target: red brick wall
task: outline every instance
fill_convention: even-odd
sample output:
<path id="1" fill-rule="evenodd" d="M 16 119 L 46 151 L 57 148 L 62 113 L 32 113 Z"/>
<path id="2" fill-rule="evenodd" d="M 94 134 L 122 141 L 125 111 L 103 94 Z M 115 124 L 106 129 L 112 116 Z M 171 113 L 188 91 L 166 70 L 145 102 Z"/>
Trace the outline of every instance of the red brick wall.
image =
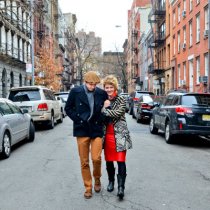
<path id="1" fill-rule="evenodd" d="M 183 0 L 178 0 L 176 4 L 172 7 L 171 16 L 171 25 L 172 29 L 171 40 L 171 48 L 172 60 L 176 57 L 176 64 L 175 68 L 176 74 L 176 88 L 181 88 L 178 83 L 178 66 L 180 63 L 181 71 L 181 79 L 184 80 L 183 69 L 183 62 L 186 62 L 186 89 L 189 90 L 189 56 L 193 57 L 193 91 L 200 92 L 204 92 L 206 87 L 202 84 L 196 82 L 196 57 L 200 55 L 200 76 L 204 76 L 205 71 L 204 64 L 204 54 L 208 52 L 208 39 L 204 39 L 203 35 L 204 29 L 204 9 L 208 4 L 208 0 L 200 0 L 200 4 L 196 4 L 196 0 L 193 1 L 193 8 L 191 12 L 189 10 L 189 1 L 186 1 L 186 17 L 184 18 L 182 17 L 183 5 Z M 178 46 L 178 31 L 180 31 L 180 43 L 183 44 L 183 27 L 186 26 L 186 49 L 182 51 L 182 46 L 180 49 L 180 53 L 177 52 Z M 200 41 L 196 43 L 196 17 L 200 12 Z M 192 19 L 193 39 L 193 43 L 191 47 L 189 45 L 189 23 Z M 181 10 L 181 19 L 178 23 L 178 5 L 180 5 Z M 174 35 L 176 40 L 176 52 L 174 56 L 173 54 L 174 46 L 173 41 Z M 173 10 L 176 14 L 176 22 L 175 27 L 173 27 Z"/>

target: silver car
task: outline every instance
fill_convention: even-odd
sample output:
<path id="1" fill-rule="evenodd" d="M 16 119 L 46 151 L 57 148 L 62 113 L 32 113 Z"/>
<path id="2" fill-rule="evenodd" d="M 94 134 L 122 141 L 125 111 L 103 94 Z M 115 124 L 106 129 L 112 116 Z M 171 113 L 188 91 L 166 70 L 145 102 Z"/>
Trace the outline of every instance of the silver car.
<path id="1" fill-rule="evenodd" d="M 34 141 L 35 135 L 35 130 L 33 121 L 27 110 L 22 110 L 10 100 L 2 98 L 0 98 L 0 154 L 3 158 L 7 158 L 10 156 L 11 150 L 11 146 L 25 139 L 26 140 L 30 142 Z"/>
<path id="2" fill-rule="evenodd" d="M 31 86 L 15 87 L 11 88 L 10 91 L 8 95 L 8 99 L 12 101 L 22 109 L 27 109 L 33 120 L 35 124 L 43 124 L 47 125 L 50 129 L 54 129 L 55 122 L 63 123 L 63 114 L 61 111 L 61 107 L 59 102 L 55 97 L 52 90 L 42 86 L 38 86 L 34 85 L 36 86 Z"/>

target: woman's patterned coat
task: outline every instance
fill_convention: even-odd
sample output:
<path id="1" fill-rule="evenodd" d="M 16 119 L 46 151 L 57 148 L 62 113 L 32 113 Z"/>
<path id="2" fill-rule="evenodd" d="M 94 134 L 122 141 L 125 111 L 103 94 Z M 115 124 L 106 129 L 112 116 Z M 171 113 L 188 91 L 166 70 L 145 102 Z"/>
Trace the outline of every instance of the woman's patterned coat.
<path id="1" fill-rule="evenodd" d="M 123 96 L 117 96 L 111 105 L 111 109 L 105 108 L 102 109 L 102 113 L 106 116 L 111 118 L 114 125 L 114 129 L 116 141 L 116 148 L 117 152 L 118 152 L 133 148 L 132 147 L 132 142 L 130 136 L 129 130 L 128 129 L 126 120 L 125 116 L 126 108 L 126 104 L 125 100 Z"/>

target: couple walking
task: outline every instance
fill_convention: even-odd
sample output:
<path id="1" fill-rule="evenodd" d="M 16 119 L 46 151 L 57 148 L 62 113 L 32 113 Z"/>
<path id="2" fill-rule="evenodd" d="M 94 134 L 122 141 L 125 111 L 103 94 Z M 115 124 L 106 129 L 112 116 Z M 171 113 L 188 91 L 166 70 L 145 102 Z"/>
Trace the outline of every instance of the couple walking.
<path id="1" fill-rule="evenodd" d="M 109 75 L 103 81 L 104 90 L 101 89 L 95 86 L 100 83 L 100 79 L 94 71 L 89 71 L 84 76 L 84 85 L 79 86 L 72 89 L 69 94 L 65 109 L 67 114 L 73 122 L 73 134 L 77 139 L 78 150 L 81 164 L 81 171 L 84 184 L 86 190 L 83 196 L 88 199 L 92 197 L 92 177 L 89 164 L 89 152 L 91 156 L 93 168 L 94 185 L 94 189 L 97 193 L 101 191 L 101 183 L 100 179 L 101 175 L 101 153 L 104 146 L 104 152 L 106 163 L 106 167 L 108 175 L 109 183 L 106 190 L 110 192 L 114 191 L 115 173 L 114 161 L 117 161 L 118 169 L 117 179 L 118 183 L 118 194 L 119 199 L 123 199 L 125 186 L 126 174 L 126 150 L 131 148 L 132 144 L 126 122 L 125 115 L 126 106 L 124 98 L 117 95 L 118 83 L 116 77 Z"/>

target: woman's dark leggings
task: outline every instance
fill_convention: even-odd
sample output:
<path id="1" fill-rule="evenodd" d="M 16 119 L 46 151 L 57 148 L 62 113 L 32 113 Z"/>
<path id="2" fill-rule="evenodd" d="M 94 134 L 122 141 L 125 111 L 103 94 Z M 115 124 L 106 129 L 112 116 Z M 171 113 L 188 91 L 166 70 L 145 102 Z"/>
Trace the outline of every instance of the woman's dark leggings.
<path id="1" fill-rule="evenodd" d="M 124 162 L 118 162 L 117 160 L 118 168 L 118 174 L 122 175 L 122 176 L 126 175 L 126 163 Z M 114 170 L 114 162 L 110 161 L 107 161 L 106 163 L 106 167 L 109 169 Z"/>

